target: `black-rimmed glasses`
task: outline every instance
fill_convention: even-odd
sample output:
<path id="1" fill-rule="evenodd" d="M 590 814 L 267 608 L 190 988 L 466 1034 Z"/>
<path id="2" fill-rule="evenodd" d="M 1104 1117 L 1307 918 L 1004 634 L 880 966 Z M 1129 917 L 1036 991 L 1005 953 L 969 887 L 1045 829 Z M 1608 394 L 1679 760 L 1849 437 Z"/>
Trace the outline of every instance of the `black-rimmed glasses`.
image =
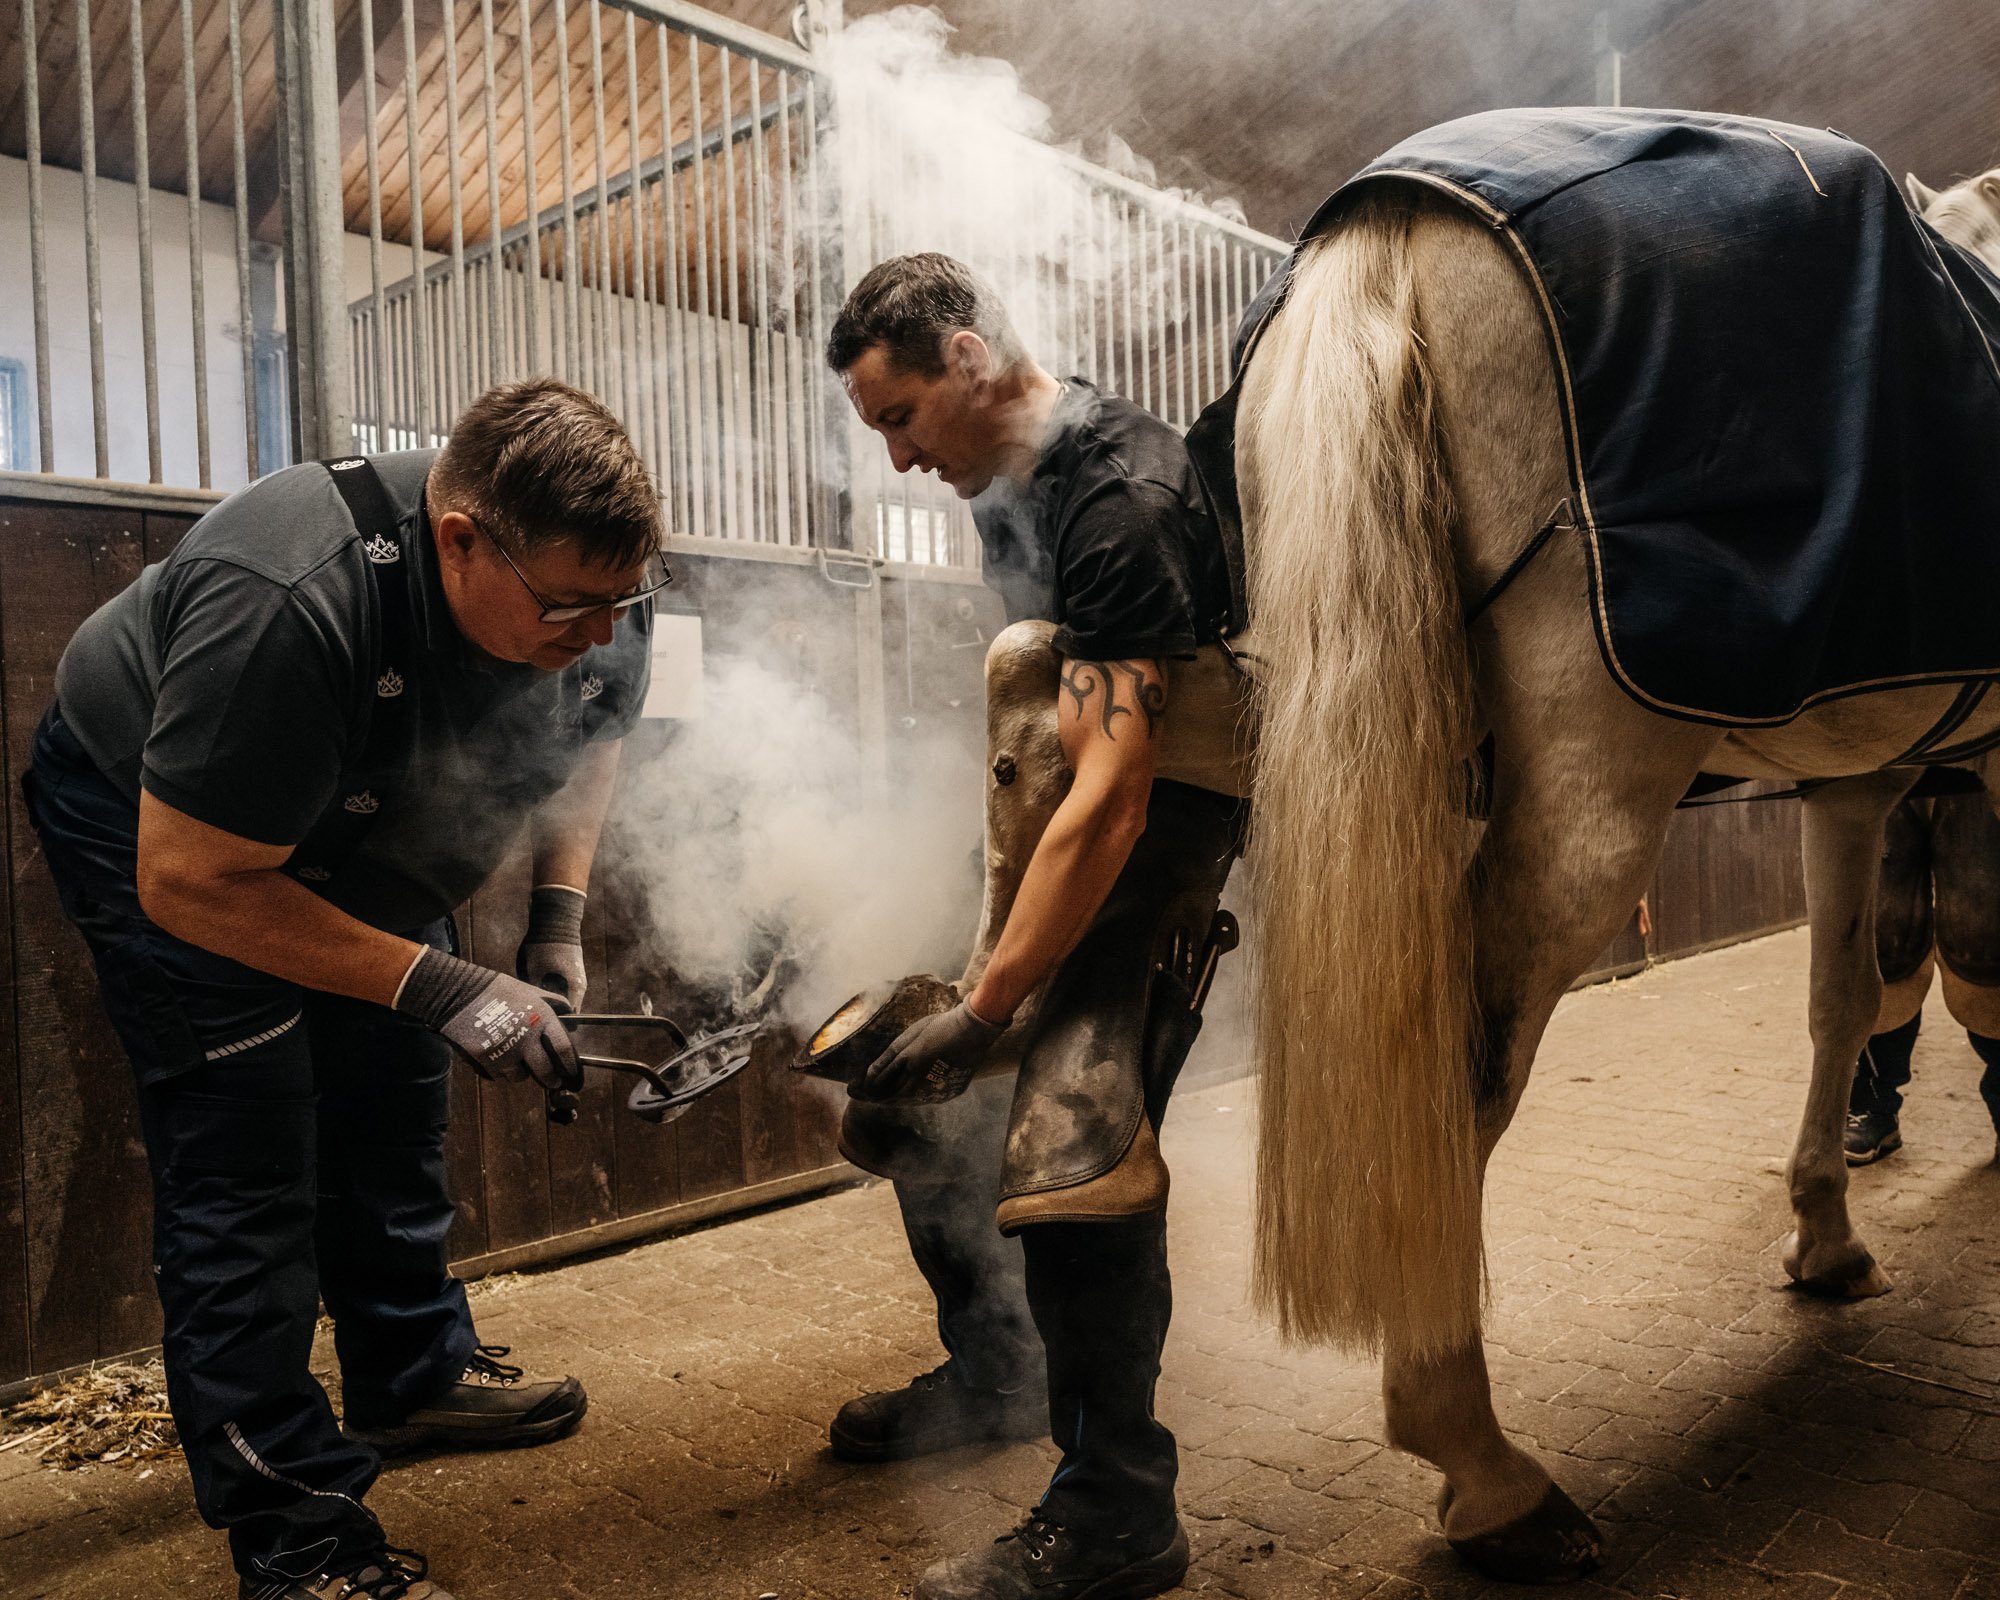
<path id="1" fill-rule="evenodd" d="M 625 594 L 591 602 L 559 604 L 550 601 L 535 588 L 498 538 L 482 528 L 522 585 L 541 608 L 539 620 L 547 624 L 569 623 L 608 609 L 623 609 L 659 593 L 671 584 L 672 576 L 662 553 L 656 550 L 647 557 L 644 580 L 639 587 Z"/>

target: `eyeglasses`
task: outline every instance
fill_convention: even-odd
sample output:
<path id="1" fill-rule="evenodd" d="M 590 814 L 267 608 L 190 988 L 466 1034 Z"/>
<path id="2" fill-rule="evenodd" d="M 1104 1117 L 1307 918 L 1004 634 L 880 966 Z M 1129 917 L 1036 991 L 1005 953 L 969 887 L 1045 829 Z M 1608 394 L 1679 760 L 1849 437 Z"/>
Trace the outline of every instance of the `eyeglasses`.
<path id="1" fill-rule="evenodd" d="M 482 528 L 491 542 L 526 590 L 541 608 L 539 621 L 549 624 L 569 623 L 608 609 L 623 609 L 661 592 L 672 583 L 672 575 L 661 552 L 655 551 L 647 557 L 644 580 L 638 588 L 618 596 L 585 603 L 558 604 L 550 601 L 535 588 L 498 538 Z"/>

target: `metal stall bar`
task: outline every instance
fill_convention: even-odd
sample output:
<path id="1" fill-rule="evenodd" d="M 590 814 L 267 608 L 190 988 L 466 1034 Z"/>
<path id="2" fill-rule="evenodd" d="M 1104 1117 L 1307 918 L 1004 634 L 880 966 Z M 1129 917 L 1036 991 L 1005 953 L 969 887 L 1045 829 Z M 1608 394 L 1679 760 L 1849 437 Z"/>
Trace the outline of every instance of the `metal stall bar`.
<path id="1" fill-rule="evenodd" d="M 511 375 L 511 364 L 507 358 L 506 312 L 507 308 L 505 260 L 498 246 L 502 231 L 501 192 L 499 172 L 498 111 L 496 91 L 493 0 L 480 0 L 481 34 L 482 105 L 487 171 L 487 228 L 489 247 L 485 260 L 489 287 L 487 302 L 488 344 L 485 383 L 489 386 Z"/>
<path id="2" fill-rule="evenodd" d="M 451 217 L 450 248 L 451 276 L 449 335 L 457 359 L 449 364 L 454 390 L 451 400 L 443 409 L 443 420 L 455 417 L 472 398 L 472 382 L 466 271 L 464 246 L 459 115 L 460 83 L 456 0 L 439 0 L 443 23 L 442 38 L 446 127 L 448 194 Z"/>
<path id="3" fill-rule="evenodd" d="M 256 399 L 254 316 L 252 299 L 247 201 L 248 190 L 241 36 L 241 0 L 227 0 L 233 162 L 235 250 L 238 292 L 239 332 L 245 425 L 246 481 L 257 479 L 261 470 L 261 448 Z"/>
<path id="4" fill-rule="evenodd" d="M 723 142 L 720 177 L 723 184 L 719 205 L 721 213 L 717 230 L 718 270 L 726 279 L 727 326 L 723 328 L 727 386 L 722 431 L 729 441 L 734 468 L 726 474 L 732 498 L 728 534 L 738 539 L 749 537 L 745 526 L 751 489 L 747 480 L 751 465 L 743 445 L 747 432 L 744 415 L 745 394 L 738 349 L 738 329 L 742 326 L 740 271 L 742 259 L 739 238 L 739 208 L 734 138 Z M 718 48 L 720 112 L 725 129 L 732 124 L 734 58 L 726 48 Z"/>
<path id="5" fill-rule="evenodd" d="M 691 426 L 683 345 L 685 280 L 681 249 L 681 203 L 672 159 L 674 115 L 667 28 L 656 24 L 654 30 L 659 77 L 662 165 L 659 181 L 659 210 L 663 224 L 660 251 L 664 271 L 662 301 L 666 322 L 667 434 L 666 449 L 676 511 L 674 521 L 683 531 L 692 527 L 694 513 L 688 432 Z"/>
<path id="6" fill-rule="evenodd" d="M 763 64 L 754 57 L 747 59 L 752 134 L 749 177 L 752 247 L 752 313 L 756 320 L 750 328 L 753 461 L 762 472 L 755 512 L 764 538 L 775 541 L 779 538 L 778 508 L 779 486 L 775 399 L 775 362 L 767 260 L 771 235 L 768 187 L 769 152 L 762 114 Z"/>
<path id="7" fill-rule="evenodd" d="M 367 132 L 363 140 L 369 201 L 369 241 L 370 297 L 373 313 L 369 323 L 374 409 L 373 450 L 393 450 L 388 363 L 386 357 L 387 318 L 382 265 L 383 239 L 373 7 L 364 3 L 361 16 L 361 52 L 365 115 Z"/>
<path id="8" fill-rule="evenodd" d="M 781 187 L 781 256 L 783 263 L 782 299 L 785 310 L 786 355 L 785 426 L 791 543 L 804 543 L 808 527 L 807 474 L 809 470 L 810 433 L 805 424 L 811 402 L 803 360 L 816 360 L 817 352 L 806 352 L 801 330 L 796 215 L 798 181 L 802 167 L 793 144 L 793 128 L 789 105 L 794 91 L 790 73 L 780 72 L 779 140 L 785 177 Z"/>
<path id="9" fill-rule="evenodd" d="M 604 192 L 607 169 L 607 142 L 604 110 L 605 88 L 600 4 L 585 0 L 589 22 L 594 168 L 593 188 L 598 198 L 592 209 L 596 247 L 593 275 L 595 293 L 593 297 L 595 350 L 594 389 L 614 410 L 624 412 L 625 354 L 622 341 L 607 325 L 615 312 L 622 332 L 623 306 L 606 302 L 617 290 L 612 278 L 611 231 L 614 211 Z M 612 389 L 611 371 L 615 360 L 618 377 L 616 391 Z"/>
<path id="10" fill-rule="evenodd" d="M 107 415 L 100 242 L 98 219 L 94 78 L 92 66 L 90 0 L 77 0 L 77 68 L 81 145 L 81 167 L 84 201 L 86 283 L 96 477 L 110 477 L 108 413 Z"/>
<path id="11" fill-rule="evenodd" d="M 534 53 L 531 18 L 532 0 L 519 0 L 523 159 L 527 219 L 524 258 L 524 370 L 532 374 L 541 370 L 539 313 L 544 259 L 540 233 L 537 227 L 539 192 L 536 165 L 534 72 Z"/>
<path id="12" fill-rule="evenodd" d="M 650 228 L 648 224 L 643 184 L 634 184 L 631 193 L 631 222 L 629 240 L 628 275 L 636 269 L 637 293 L 632 296 L 636 317 L 633 362 L 637 371 L 635 421 L 642 455 L 651 445 L 651 465 L 657 482 L 664 477 L 664 462 L 660 448 L 657 328 L 653 309 L 654 283 L 651 268 Z M 636 20 L 630 11 L 623 13 L 628 128 L 627 167 L 638 168 L 642 123 L 638 83 Z"/>
<path id="13" fill-rule="evenodd" d="M 696 338 L 695 361 L 696 393 L 691 426 L 699 430 L 696 463 L 701 492 L 696 534 L 722 536 L 720 478 L 722 447 L 718 429 L 709 425 L 717 409 L 710 404 L 714 368 L 709 349 L 714 337 L 708 282 L 708 232 L 706 216 L 704 163 L 698 157 L 689 170 L 695 221 L 695 278 Z M 687 66 L 691 104 L 691 140 L 699 152 L 702 135 L 701 79 L 698 38 L 690 34 L 687 39 Z"/>
<path id="14" fill-rule="evenodd" d="M 142 0 L 130 0 L 129 17 L 132 128 L 134 145 L 134 183 L 143 379 L 147 425 L 148 481 L 159 484 L 163 479 L 151 217 L 150 144 L 146 45 Z"/>
<path id="15" fill-rule="evenodd" d="M 198 480 L 201 488 L 211 487 L 211 443 L 209 433 L 209 400 L 207 375 L 205 261 L 203 248 L 199 170 L 199 139 L 196 109 L 195 35 L 192 0 L 180 0 L 179 10 L 183 69 L 185 186 L 187 206 L 194 397 Z"/>
<path id="16" fill-rule="evenodd" d="M 408 175 L 410 282 L 421 287 L 424 280 L 423 182 L 418 144 L 421 126 L 421 102 L 413 0 L 401 0 L 401 23 L 404 47 L 404 97 L 406 160 Z M 422 293 L 420 287 L 409 315 L 412 428 L 412 447 L 423 448 L 429 445 L 430 390 L 428 384 L 425 318 L 422 313 Z"/>
<path id="17" fill-rule="evenodd" d="M 559 376 L 574 384 L 581 380 L 583 349 L 579 331 L 580 289 L 575 272 L 577 217 L 572 150 L 571 71 L 566 0 L 554 0 L 557 46 L 559 147 L 562 190 L 561 232 L 563 328 L 564 361 Z"/>
<path id="18" fill-rule="evenodd" d="M 35 0 L 21 0 L 23 47 L 23 79 L 29 219 L 30 268 L 37 384 L 39 471 L 50 474 L 56 470 L 46 253 L 45 216 L 42 177 L 40 96 Z"/>

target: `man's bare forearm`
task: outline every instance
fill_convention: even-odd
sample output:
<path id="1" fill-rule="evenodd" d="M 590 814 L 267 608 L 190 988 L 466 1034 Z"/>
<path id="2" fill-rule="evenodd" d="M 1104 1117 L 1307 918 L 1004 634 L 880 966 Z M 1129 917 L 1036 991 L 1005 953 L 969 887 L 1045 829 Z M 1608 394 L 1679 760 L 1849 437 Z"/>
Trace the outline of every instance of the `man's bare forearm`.
<path id="1" fill-rule="evenodd" d="M 1145 794 L 1117 788 L 1085 792 L 1074 788 L 1054 813 L 1025 871 L 1018 894 L 993 955 L 968 1001 L 973 1011 L 988 1022 L 1005 1021 L 1078 942 L 1100 910 L 1145 826 Z"/>
<path id="2" fill-rule="evenodd" d="M 410 940 L 376 929 L 350 916 L 276 869 L 258 869 L 230 875 L 203 886 L 175 883 L 170 875 L 154 881 L 144 909 L 165 931 L 186 942 L 304 987 L 389 1006 L 421 947 Z"/>

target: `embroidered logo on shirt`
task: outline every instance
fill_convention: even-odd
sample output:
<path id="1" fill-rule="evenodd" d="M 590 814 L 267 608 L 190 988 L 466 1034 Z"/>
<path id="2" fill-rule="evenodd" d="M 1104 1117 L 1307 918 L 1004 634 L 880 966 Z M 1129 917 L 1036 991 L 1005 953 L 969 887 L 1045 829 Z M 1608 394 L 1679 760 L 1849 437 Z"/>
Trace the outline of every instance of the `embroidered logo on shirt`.
<path id="1" fill-rule="evenodd" d="M 379 808 L 380 801 L 368 791 L 364 790 L 356 794 L 348 796 L 343 802 L 345 810 L 351 813 L 363 815 L 373 815 Z"/>
<path id="2" fill-rule="evenodd" d="M 602 678 L 594 674 L 588 674 L 583 678 L 581 686 L 581 698 L 585 701 L 595 700 L 603 691 L 606 685 Z"/>
<path id="3" fill-rule="evenodd" d="M 376 692 L 378 697 L 389 698 L 400 696 L 404 691 L 405 686 L 404 681 L 394 669 L 390 668 L 384 671 L 376 680 Z"/>
<path id="4" fill-rule="evenodd" d="M 375 564 L 385 565 L 399 562 L 401 555 L 400 546 L 397 541 L 385 534 L 377 534 L 364 542 L 364 549 L 369 560 Z"/>
<path id="5" fill-rule="evenodd" d="M 332 875 L 331 871 L 325 867 L 303 866 L 296 869 L 296 876 L 303 880 L 311 882 L 324 882 L 329 880 Z"/>
<path id="6" fill-rule="evenodd" d="M 365 466 L 365 458 L 347 458 L 329 463 L 329 471 L 349 471 Z"/>

